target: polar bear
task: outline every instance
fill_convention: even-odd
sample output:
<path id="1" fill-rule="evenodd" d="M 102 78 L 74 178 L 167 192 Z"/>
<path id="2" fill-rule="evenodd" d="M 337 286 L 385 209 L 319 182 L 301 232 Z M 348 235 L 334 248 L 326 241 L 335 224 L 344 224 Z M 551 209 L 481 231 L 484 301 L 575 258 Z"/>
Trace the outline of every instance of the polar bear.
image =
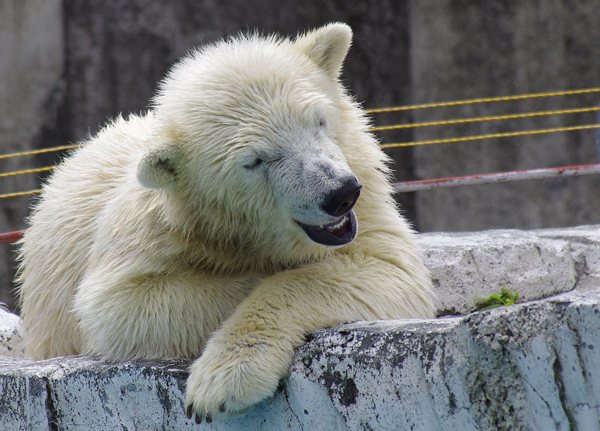
<path id="1" fill-rule="evenodd" d="M 240 412 L 274 393 L 280 379 L 286 374 L 296 348 L 310 331 L 348 321 L 399 318 L 428 318 L 434 315 L 431 284 L 409 226 L 396 209 L 388 179 L 387 159 L 369 131 L 365 115 L 339 82 L 340 70 L 351 42 L 352 31 L 344 24 L 334 23 L 291 39 L 248 34 L 198 49 L 173 67 L 161 83 L 148 114 L 116 119 L 62 162 L 45 185 L 21 243 L 19 285 L 28 354 L 38 358 L 77 354 L 97 354 L 113 360 L 193 358 L 184 401 L 188 416 L 197 422 Z"/>

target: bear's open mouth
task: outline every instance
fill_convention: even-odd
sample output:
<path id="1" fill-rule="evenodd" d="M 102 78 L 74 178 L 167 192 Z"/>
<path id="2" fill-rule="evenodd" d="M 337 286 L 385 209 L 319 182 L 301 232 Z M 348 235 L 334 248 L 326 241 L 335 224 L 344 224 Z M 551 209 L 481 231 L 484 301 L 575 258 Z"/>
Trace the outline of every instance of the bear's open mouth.
<path id="1" fill-rule="evenodd" d="M 307 225 L 297 221 L 296 222 L 306 233 L 310 239 L 317 243 L 328 246 L 339 246 L 344 245 L 350 242 L 355 238 L 357 231 L 357 222 L 353 211 L 350 211 L 338 220 L 330 224 L 317 226 Z"/>

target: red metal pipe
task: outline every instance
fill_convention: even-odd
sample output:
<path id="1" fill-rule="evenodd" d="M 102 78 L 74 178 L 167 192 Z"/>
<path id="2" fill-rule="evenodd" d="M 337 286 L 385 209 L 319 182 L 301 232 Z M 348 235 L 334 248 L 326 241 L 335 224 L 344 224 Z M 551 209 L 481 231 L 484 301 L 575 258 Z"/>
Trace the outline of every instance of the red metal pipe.
<path id="1" fill-rule="evenodd" d="M 496 183 L 548 178 L 562 176 L 570 176 L 596 174 L 600 174 L 600 164 L 592 164 L 588 165 L 581 165 L 529 170 L 507 172 L 465 176 L 425 180 L 396 183 L 391 184 L 395 191 L 400 192 L 409 192 L 449 187 L 455 187 Z"/>
<path id="2" fill-rule="evenodd" d="M 548 178 L 560 176 L 569 176 L 593 174 L 600 174 L 600 164 L 591 164 L 589 165 L 582 165 L 540 169 L 507 172 L 436 179 L 395 183 L 391 184 L 395 191 L 400 192 L 407 192 L 423 190 L 428 190 L 446 187 L 453 187 L 525 180 Z M 5 233 L 0 233 L 0 244 L 9 243 L 13 243 L 22 238 L 25 230 L 19 230 Z"/>
<path id="3" fill-rule="evenodd" d="M 20 230 L 16 231 L 8 232 L 4 233 L 0 233 L 0 244 L 9 243 L 13 243 L 21 239 L 25 231 L 26 230 Z"/>

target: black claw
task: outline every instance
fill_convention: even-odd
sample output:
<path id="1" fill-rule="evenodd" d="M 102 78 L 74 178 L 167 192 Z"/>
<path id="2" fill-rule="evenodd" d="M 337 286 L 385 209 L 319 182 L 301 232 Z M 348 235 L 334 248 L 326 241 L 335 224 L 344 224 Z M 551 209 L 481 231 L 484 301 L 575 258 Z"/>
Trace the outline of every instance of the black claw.
<path id="1" fill-rule="evenodd" d="M 225 403 L 222 403 L 219 408 L 219 412 L 223 413 L 227 410 L 226 409 Z"/>
<path id="2" fill-rule="evenodd" d="M 191 419 L 192 417 L 193 412 L 192 407 L 192 405 L 189 405 L 187 408 L 186 415 L 188 419 Z"/>
<path id="3" fill-rule="evenodd" d="M 200 424 L 202 421 L 202 416 L 197 414 L 196 413 L 195 422 L 196 424 Z"/>
<path id="4" fill-rule="evenodd" d="M 211 422 L 212 424 L 212 418 L 210 414 L 207 414 L 206 417 L 206 423 L 210 424 Z"/>

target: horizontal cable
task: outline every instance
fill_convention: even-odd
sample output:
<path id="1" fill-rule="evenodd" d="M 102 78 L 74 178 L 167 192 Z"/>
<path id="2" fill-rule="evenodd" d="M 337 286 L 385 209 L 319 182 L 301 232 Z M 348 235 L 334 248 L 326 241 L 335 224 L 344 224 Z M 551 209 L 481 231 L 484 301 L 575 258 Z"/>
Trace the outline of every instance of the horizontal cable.
<path id="1" fill-rule="evenodd" d="M 0 173 L 0 178 L 13 176 L 27 174 L 42 172 L 49 171 L 55 168 L 55 166 L 49 166 L 45 167 L 31 169 L 18 171 L 9 172 L 5 173 Z"/>
<path id="2" fill-rule="evenodd" d="M 81 146 L 81 144 L 76 144 L 74 145 L 68 145 L 42 149 L 8 154 L 0 155 L 0 159 L 6 159 L 16 157 L 34 155 L 52 152 L 56 152 L 61 151 L 77 148 Z"/>
<path id="3" fill-rule="evenodd" d="M 591 125 L 586 125 L 562 127 L 557 128 L 510 132 L 480 135 L 452 138 L 434 140 L 399 143 L 383 144 L 379 146 L 382 148 L 388 148 L 405 147 L 425 145 L 448 143 L 463 142 L 496 138 L 512 137 L 561 132 L 580 130 L 595 129 L 600 128 L 600 124 L 595 124 Z"/>
<path id="4" fill-rule="evenodd" d="M 43 191 L 41 190 L 32 190 L 30 191 L 19 192 L 4 194 L 0 194 L 0 199 L 7 198 L 17 197 L 35 194 L 41 193 Z"/>
<path id="5" fill-rule="evenodd" d="M 381 131 L 414 128 L 436 126 L 481 122 L 515 119 L 516 119 L 544 116 L 579 113 L 596 111 L 600 111 L 600 106 L 594 107 L 569 109 L 563 110 L 543 111 L 528 113 L 481 117 L 470 118 L 438 121 L 430 122 L 402 124 L 374 127 L 369 130 L 371 131 Z"/>
<path id="6" fill-rule="evenodd" d="M 498 173 L 476 175 L 444 178 L 396 183 L 392 184 L 393 189 L 397 192 L 410 192 L 450 187 L 478 185 L 496 183 L 528 180 L 541 179 L 562 176 L 572 176 L 581 175 L 600 174 L 600 164 L 591 164 L 550 168 L 526 170 Z"/>
<path id="7" fill-rule="evenodd" d="M 456 106 L 481 103 L 493 102 L 510 101 L 535 98 L 562 96 L 600 92 L 600 88 L 588 88 L 590 89 L 572 90 L 555 92 L 535 93 L 512 96 L 506 96 L 487 98 L 482 98 L 465 100 L 448 102 L 434 103 L 384 108 L 368 109 L 365 111 L 370 114 L 389 112 L 394 112 L 443 107 Z"/>

